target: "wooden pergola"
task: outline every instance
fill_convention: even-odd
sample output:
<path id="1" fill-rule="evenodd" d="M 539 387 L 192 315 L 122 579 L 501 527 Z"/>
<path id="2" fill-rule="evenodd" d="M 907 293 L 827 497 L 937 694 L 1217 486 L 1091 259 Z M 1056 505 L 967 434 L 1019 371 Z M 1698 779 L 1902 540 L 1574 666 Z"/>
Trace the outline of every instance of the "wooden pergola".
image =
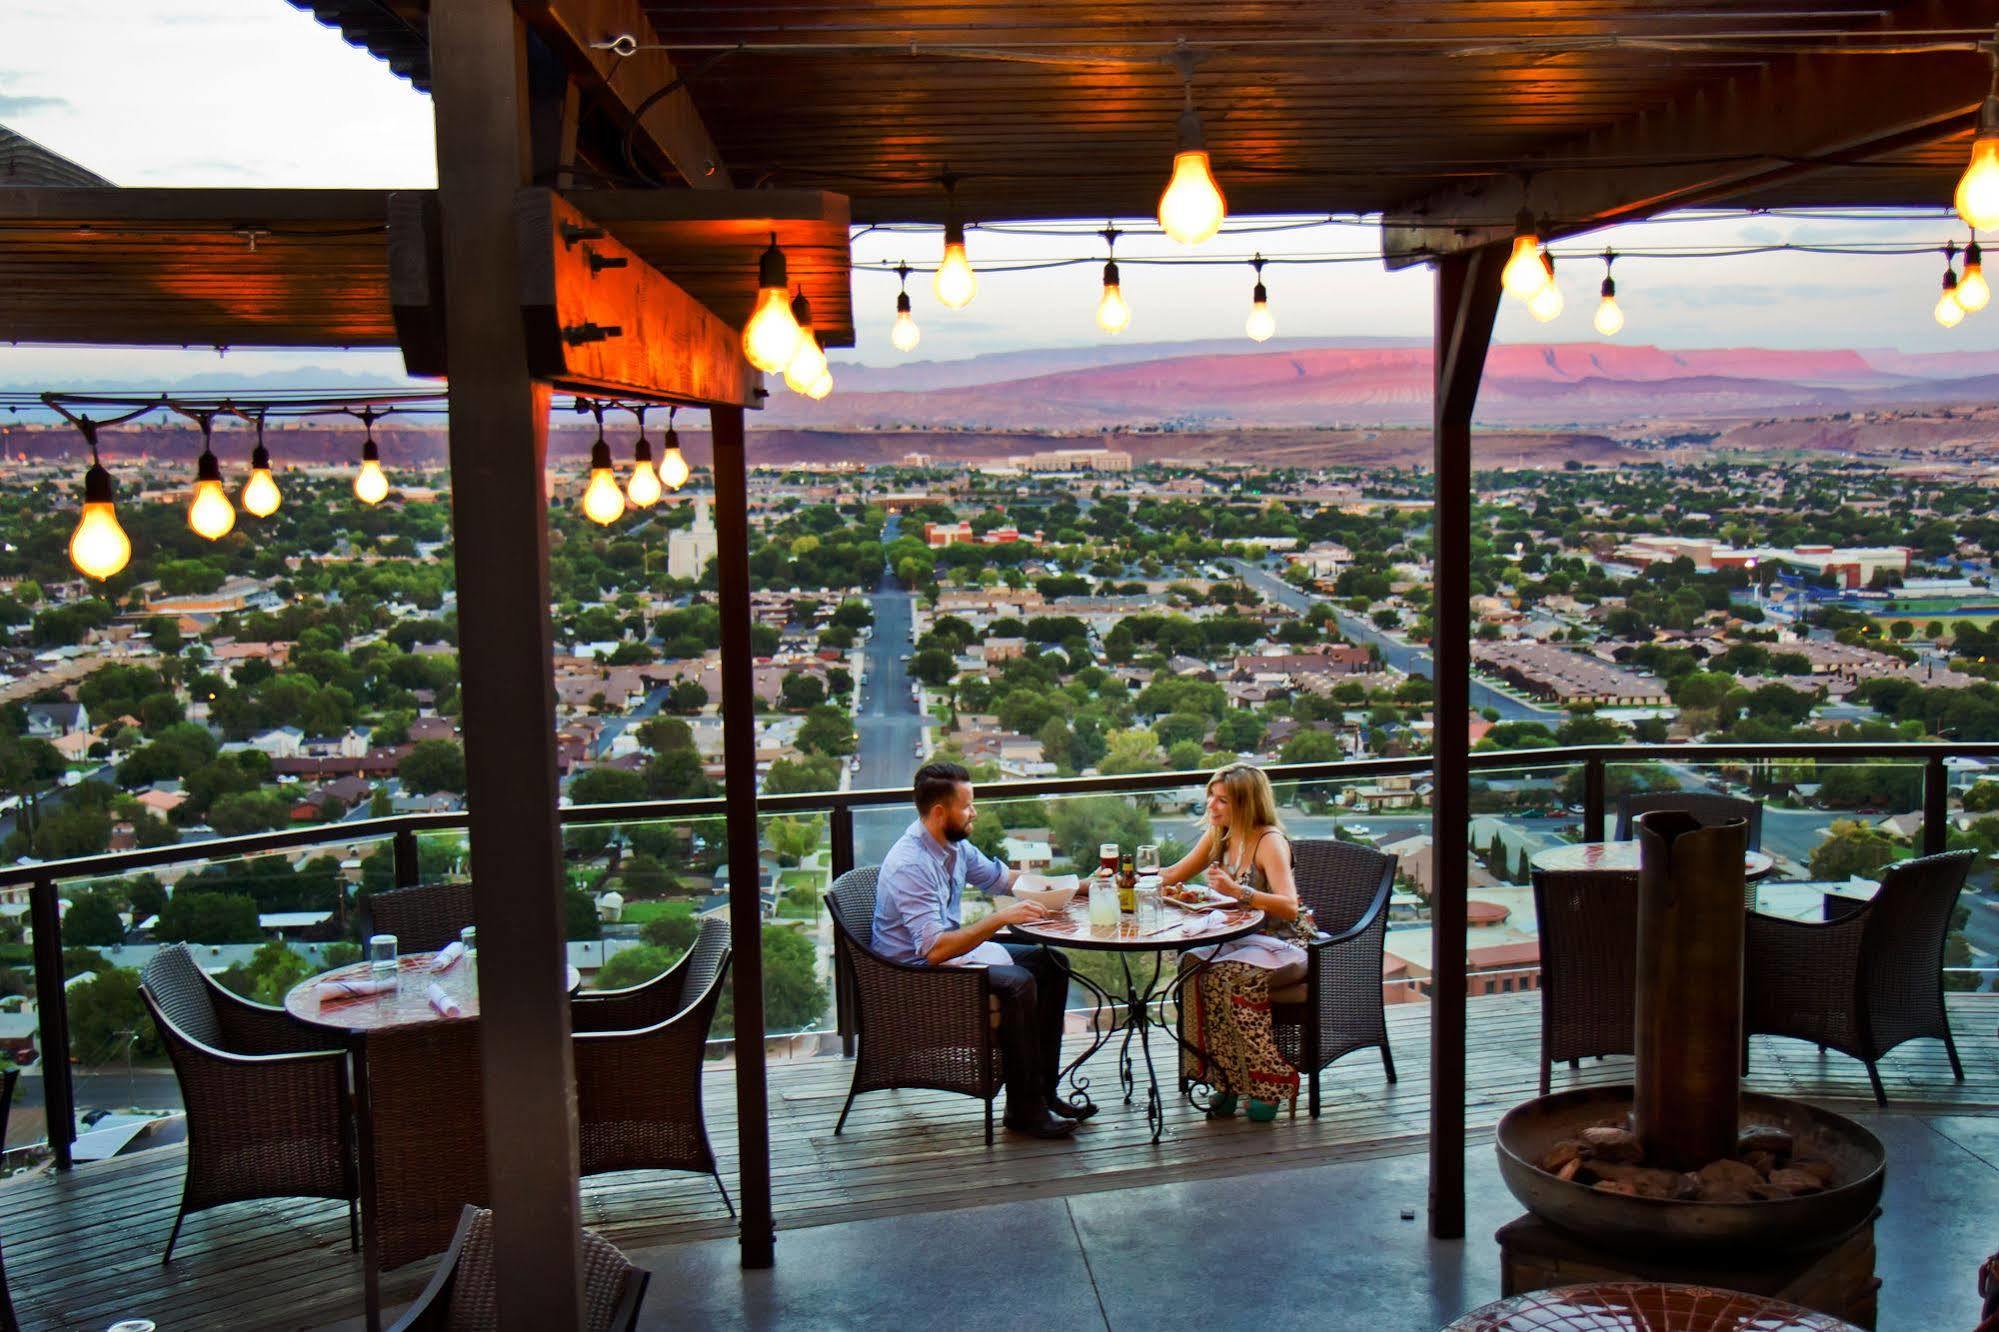
<path id="1" fill-rule="evenodd" d="M 296 0 L 434 97 L 438 172 L 435 192 L 0 188 L 0 339 L 147 345 L 401 346 L 413 372 L 447 375 L 472 873 L 481 893 L 483 1080 L 502 1310 L 510 1327 L 573 1324 L 580 1295 L 576 1123 L 565 985 L 543 471 L 554 388 L 708 407 L 713 423 L 732 905 L 743 1263 L 773 1262 L 759 934 L 744 421 L 764 391 L 735 339 L 755 290 L 757 254 L 775 233 L 831 347 L 851 345 L 849 224 L 945 221 L 947 172 L 964 220 L 1146 218 L 1165 178 L 1184 95 L 1178 50 L 1233 214 L 1379 214 L 1385 263 L 1435 266 L 1435 683 L 1438 720 L 1468 715 L 1470 425 L 1516 213 L 1527 208 L 1545 240 L 1688 206 L 1938 205 L 1948 200 L 1990 79 L 1991 4 L 1970 0 L 1769 0 L 1748 12 L 1729 0 L 1559 0 L 1533 6 L 1490 0 L 1304 0 L 836 4 L 733 0 Z M 1464 1233 L 1466 729 L 1440 723 L 1435 742 L 1430 1230 L 1442 1238 Z"/>

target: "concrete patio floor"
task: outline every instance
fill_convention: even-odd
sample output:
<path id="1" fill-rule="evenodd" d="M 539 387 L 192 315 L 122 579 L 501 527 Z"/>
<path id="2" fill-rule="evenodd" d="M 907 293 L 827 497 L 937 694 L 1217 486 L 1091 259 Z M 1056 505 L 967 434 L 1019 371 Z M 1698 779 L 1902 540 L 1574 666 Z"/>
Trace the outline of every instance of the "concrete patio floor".
<path id="1" fill-rule="evenodd" d="M 1520 1212 L 1500 1182 L 1488 1142 L 1468 1149 L 1469 1223 L 1465 1241 L 1431 1241 L 1424 1230 L 1425 1160 L 1409 1155 L 839 1223 L 782 1233 L 774 1271 L 743 1273 L 731 1240 L 711 1240 L 632 1251 L 654 1275 L 641 1326 L 659 1329 L 826 1329 L 937 1326 L 971 1329 L 1355 1329 L 1367 1332 L 1428 1332 L 1499 1294 L 1499 1257 L 1491 1233 Z M 1999 1116 L 1892 1114 L 1856 1115 L 1888 1146 L 1890 1170 L 1878 1232 L 1881 1332 L 1954 1332 L 1977 1323 L 1976 1267 L 1999 1243 Z"/>

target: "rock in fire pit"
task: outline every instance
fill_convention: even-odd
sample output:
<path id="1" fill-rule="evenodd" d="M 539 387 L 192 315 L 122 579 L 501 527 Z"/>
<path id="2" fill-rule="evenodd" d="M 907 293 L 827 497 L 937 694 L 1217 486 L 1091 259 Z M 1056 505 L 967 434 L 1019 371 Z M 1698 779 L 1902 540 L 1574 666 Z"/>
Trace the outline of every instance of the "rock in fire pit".
<path id="1" fill-rule="evenodd" d="M 1639 1197 L 1732 1203 L 1795 1197 L 1824 1192 L 1836 1182 L 1837 1168 L 1809 1143 L 1800 1148 L 1790 1132 L 1770 1125 L 1751 1125 L 1739 1133 L 1734 1156 L 1718 1159 L 1694 1171 L 1676 1171 L 1645 1164 L 1643 1145 L 1630 1129 L 1613 1121 L 1604 1121 L 1556 1143 L 1540 1161 L 1541 1169 L 1561 1179 L 1590 1185 L 1601 1191 Z"/>

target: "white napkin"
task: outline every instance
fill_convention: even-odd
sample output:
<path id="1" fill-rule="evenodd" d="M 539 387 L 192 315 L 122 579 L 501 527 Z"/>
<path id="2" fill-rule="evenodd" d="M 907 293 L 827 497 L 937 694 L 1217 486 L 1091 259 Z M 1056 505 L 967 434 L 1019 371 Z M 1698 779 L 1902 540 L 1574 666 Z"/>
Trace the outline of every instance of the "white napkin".
<path id="1" fill-rule="evenodd" d="M 458 1001 L 445 992 L 441 986 L 432 982 L 428 987 L 427 996 L 431 1007 L 442 1016 L 448 1018 L 458 1018 L 463 1016 L 463 1007 Z"/>
<path id="2" fill-rule="evenodd" d="M 1209 910 L 1196 917 L 1190 918 L 1185 927 L 1186 931 L 1190 934 L 1204 933 L 1223 922 L 1222 912 Z"/>
<path id="3" fill-rule="evenodd" d="M 430 972 L 440 973 L 448 970 L 459 961 L 465 950 L 462 942 L 454 941 L 435 955 L 429 967 Z"/>
<path id="4" fill-rule="evenodd" d="M 380 978 L 359 977 L 354 979 L 322 981 L 315 988 L 315 997 L 322 1001 L 333 999 L 356 998 L 391 992 L 397 988 L 397 981 L 394 977 Z"/>

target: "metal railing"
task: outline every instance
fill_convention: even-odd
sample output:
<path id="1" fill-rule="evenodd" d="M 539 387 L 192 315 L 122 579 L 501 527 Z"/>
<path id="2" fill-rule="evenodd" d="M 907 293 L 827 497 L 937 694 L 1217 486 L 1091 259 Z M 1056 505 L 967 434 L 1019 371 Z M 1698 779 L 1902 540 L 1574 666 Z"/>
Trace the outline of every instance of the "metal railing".
<path id="1" fill-rule="evenodd" d="M 469 817 L 463 810 L 381 817 L 0 867 L 0 890 L 28 885 L 48 1139 L 57 1167 L 69 1168 L 75 1132 L 75 1106 L 57 888 L 63 881 L 114 877 L 161 866 L 225 860 L 314 846 L 390 840 L 394 887 L 414 886 L 419 880 L 418 835 L 465 829 Z M 1922 854 L 1944 851 L 1948 833 L 1948 759 L 1999 757 L 1999 742 L 1925 742 L 1884 744 L 1624 744 L 1475 752 L 1469 756 L 1471 772 L 1576 767 L 1583 769 L 1583 841 L 1604 841 L 1609 765 L 1661 760 L 1707 765 L 1808 759 L 1831 763 L 1922 762 Z M 757 815 L 827 814 L 832 876 L 854 868 L 856 810 L 909 806 L 910 792 L 903 787 L 761 796 L 756 803 Z M 1204 787 L 1207 770 L 986 783 L 988 796 L 1010 800 L 1058 796 L 1137 794 Z M 728 800 L 714 797 L 563 807 L 559 819 L 564 828 L 728 815 Z M 1372 777 L 1422 777 L 1432 770 L 1429 756 L 1267 766 L 1273 783 L 1349 782 Z M 836 966 L 834 997 L 843 1050 L 852 1053 L 853 1036 L 846 978 Z"/>

